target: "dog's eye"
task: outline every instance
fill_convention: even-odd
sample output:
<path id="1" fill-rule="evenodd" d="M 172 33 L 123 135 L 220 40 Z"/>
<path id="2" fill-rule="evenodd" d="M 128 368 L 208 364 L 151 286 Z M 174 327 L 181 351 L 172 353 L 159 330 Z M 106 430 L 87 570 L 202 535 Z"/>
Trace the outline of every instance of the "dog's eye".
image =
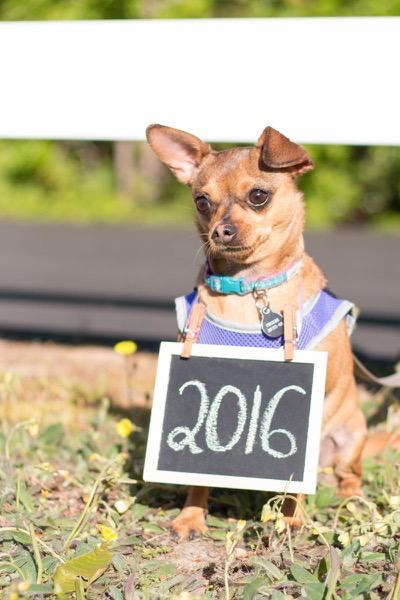
<path id="1" fill-rule="evenodd" d="M 248 198 L 248 202 L 251 206 L 256 207 L 261 207 L 266 205 L 270 199 L 271 193 L 260 189 L 252 189 L 249 194 Z"/>
<path id="2" fill-rule="evenodd" d="M 209 211 L 211 207 L 211 204 L 209 200 L 206 196 L 200 196 L 195 199 L 196 206 L 198 211 L 202 213 L 205 213 Z"/>

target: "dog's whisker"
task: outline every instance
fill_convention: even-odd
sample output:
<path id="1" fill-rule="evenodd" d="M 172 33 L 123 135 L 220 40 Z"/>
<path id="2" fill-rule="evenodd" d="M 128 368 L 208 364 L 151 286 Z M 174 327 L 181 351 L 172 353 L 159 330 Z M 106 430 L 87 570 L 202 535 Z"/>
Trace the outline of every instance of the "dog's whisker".
<path id="1" fill-rule="evenodd" d="M 204 250 L 207 255 L 207 249 L 209 245 L 209 241 L 208 240 L 202 244 L 201 245 L 194 256 L 193 263 L 196 262 L 197 259 L 200 253 Z"/>

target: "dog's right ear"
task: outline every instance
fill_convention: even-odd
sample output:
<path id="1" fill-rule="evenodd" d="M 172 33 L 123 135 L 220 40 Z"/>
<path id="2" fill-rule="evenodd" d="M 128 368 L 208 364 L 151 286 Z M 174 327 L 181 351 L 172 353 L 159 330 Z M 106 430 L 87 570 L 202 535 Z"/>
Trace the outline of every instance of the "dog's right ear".
<path id="1" fill-rule="evenodd" d="M 195 171 L 205 156 L 211 152 L 211 147 L 195 136 L 180 130 L 157 124 L 152 124 L 146 130 L 146 136 L 149 144 L 153 150 L 175 175 L 180 182 L 190 185 L 193 179 Z"/>

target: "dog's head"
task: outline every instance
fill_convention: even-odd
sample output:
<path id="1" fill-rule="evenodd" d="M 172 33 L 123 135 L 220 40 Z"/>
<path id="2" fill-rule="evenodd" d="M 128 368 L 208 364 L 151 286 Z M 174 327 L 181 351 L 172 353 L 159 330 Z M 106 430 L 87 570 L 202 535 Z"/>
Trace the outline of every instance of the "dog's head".
<path id="1" fill-rule="evenodd" d="M 254 264 L 273 254 L 289 253 L 289 247 L 300 240 L 304 224 L 304 211 L 301 193 L 296 186 L 296 176 L 313 168 L 313 164 L 305 150 L 271 127 L 265 128 L 255 146 L 249 148 L 239 147 L 219 152 L 213 150 L 210 146 L 191 134 L 161 125 L 150 125 L 147 130 L 147 138 L 150 146 L 181 182 L 191 187 L 196 209 L 198 228 L 210 256 L 241 265 Z"/>

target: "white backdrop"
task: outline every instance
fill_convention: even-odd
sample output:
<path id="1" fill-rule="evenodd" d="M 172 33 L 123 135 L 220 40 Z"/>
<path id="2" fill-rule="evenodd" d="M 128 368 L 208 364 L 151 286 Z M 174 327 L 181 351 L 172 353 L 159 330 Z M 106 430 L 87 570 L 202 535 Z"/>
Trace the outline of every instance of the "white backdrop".
<path id="1" fill-rule="evenodd" d="M 157 122 L 188 130 L 210 141 L 254 141 L 266 125 L 272 125 L 296 141 L 308 143 L 400 144 L 400 89 L 399 78 L 400 42 L 400 18 L 376 18 L 249 19 L 39 22 L 0 23 L 0 137 L 13 138 L 93 139 L 132 140 L 143 139 L 146 124 Z"/>

